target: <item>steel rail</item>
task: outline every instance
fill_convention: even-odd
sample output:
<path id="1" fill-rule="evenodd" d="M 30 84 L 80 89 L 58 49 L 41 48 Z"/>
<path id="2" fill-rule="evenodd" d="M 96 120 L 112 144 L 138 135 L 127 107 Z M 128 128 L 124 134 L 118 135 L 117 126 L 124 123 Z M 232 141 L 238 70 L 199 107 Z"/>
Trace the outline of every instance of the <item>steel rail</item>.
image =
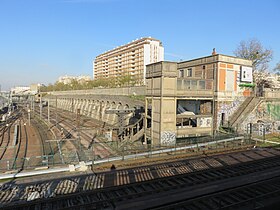
<path id="1" fill-rule="evenodd" d="M 39 209 L 45 205 L 51 205 L 51 207 L 58 207 L 58 209 L 68 209 L 90 205 L 93 207 L 112 205 L 110 204 L 121 200 L 124 201 L 129 199 L 142 197 L 148 194 L 156 194 L 160 192 L 166 192 L 170 190 L 186 188 L 187 187 L 224 180 L 231 178 L 238 177 L 255 173 L 262 173 L 267 170 L 271 170 L 277 167 L 280 171 L 280 157 L 278 156 L 234 165 L 208 169 L 185 174 L 181 174 L 168 177 L 157 177 L 156 179 L 124 185 L 111 187 L 106 187 L 102 189 L 97 189 L 93 191 L 87 191 L 83 192 L 78 190 L 78 193 L 58 196 L 53 198 L 31 201 L 27 204 L 19 204 L 19 206 L 23 208 L 27 206 Z M 18 207 L 15 202 L 13 208 Z"/>

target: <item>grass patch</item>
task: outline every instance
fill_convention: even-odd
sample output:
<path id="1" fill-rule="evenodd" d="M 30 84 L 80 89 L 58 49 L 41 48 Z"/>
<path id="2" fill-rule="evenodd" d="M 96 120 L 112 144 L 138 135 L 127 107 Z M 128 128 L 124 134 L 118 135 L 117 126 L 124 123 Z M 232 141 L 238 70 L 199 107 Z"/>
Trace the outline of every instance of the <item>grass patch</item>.
<path id="1" fill-rule="evenodd" d="M 134 100 L 145 101 L 145 95 L 131 95 L 128 97 Z"/>

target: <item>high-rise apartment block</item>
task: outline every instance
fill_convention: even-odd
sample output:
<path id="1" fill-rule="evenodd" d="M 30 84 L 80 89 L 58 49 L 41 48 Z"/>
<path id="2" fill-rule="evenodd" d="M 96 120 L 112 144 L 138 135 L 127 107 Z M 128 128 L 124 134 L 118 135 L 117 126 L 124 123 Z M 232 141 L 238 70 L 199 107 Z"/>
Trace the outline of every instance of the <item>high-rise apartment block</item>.
<path id="1" fill-rule="evenodd" d="M 116 78 L 124 76 L 129 76 L 135 83 L 140 85 L 145 83 L 146 65 L 164 60 L 164 49 L 161 42 L 158 40 L 150 37 L 134 40 L 127 44 L 106 52 L 97 56 L 94 61 L 93 68 L 93 75 L 94 79 L 107 78 Z"/>

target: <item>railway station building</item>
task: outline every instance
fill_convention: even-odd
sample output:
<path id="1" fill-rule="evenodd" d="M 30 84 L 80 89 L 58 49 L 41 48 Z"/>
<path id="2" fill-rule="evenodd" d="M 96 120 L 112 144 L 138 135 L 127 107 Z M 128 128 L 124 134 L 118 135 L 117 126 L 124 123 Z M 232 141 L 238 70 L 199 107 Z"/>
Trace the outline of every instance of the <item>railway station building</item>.
<path id="1" fill-rule="evenodd" d="M 179 62 L 175 62 L 163 61 L 147 65 L 146 81 L 145 118 L 145 141 L 157 145 L 171 145 L 175 144 L 177 139 L 200 136 L 212 136 L 218 128 L 229 121 L 234 113 L 243 102 L 249 97 L 253 95 L 252 62 L 245 59 L 219 54 L 213 51 L 212 55 L 191 60 Z"/>

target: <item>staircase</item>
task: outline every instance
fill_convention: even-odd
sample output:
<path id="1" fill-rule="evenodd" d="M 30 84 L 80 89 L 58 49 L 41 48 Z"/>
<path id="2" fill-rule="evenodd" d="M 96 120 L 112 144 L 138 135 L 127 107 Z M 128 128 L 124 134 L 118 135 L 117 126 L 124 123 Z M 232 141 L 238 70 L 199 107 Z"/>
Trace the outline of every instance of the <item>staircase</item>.
<path id="1" fill-rule="evenodd" d="M 235 112 L 230 118 L 229 121 L 229 125 L 232 127 L 234 127 L 244 120 L 254 109 L 259 103 L 262 99 L 257 97 L 248 97 L 239 107 Z"/>
<path id="2" fill-rule="evenodd" d="M 123 136 L 122 144 L 123 143 L 130 142 L 134 142 L 140 140 L 144 135 L 144 125 L 143 127 L 144 119 L 142 114 L 140 118 L 134 123 L 125 127 L 123 132 L 120 134 L 118 134 Z M 129 132 L 127 133 L 124 131 L 129 130 Z"/>

